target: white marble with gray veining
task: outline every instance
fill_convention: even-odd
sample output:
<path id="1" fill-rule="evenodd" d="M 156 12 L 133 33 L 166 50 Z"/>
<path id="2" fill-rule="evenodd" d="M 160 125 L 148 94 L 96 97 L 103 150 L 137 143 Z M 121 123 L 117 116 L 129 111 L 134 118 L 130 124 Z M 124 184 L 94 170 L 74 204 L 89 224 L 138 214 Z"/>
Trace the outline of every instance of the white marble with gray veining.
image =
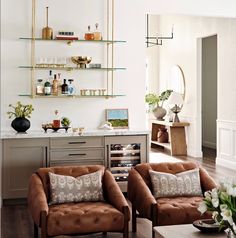
<path id="1" fill-rule="evenodd" d="M 150 130 L 143 130 L 127 129 L 123 129 L 103 130 L 87 130 L 85 129 L 81 136 L 78 132 L 74 133 L 70 129 L 67 133 L 63 130 L 59 130 L 58 132 L 53 132 L 52 130 L 48 130 L 47 134 L 43 130 L 43 129 L 38 131 L 28 130 L 27 133 L 17 133 L 13 131 L 1 131 L 1 139 L 7 139 L 28 138 L 41 138 L 62 137 L 66 137 L 87 136 L 108 136 L 137 135 L 144 135 L 149 134 Z"/>

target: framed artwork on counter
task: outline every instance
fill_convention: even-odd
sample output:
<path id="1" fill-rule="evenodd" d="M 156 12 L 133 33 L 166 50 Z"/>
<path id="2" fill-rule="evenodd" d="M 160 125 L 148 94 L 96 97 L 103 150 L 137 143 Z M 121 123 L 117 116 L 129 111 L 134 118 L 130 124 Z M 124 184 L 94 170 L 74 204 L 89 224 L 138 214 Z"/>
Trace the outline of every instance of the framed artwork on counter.
<path id="1" fill-rule="evenodd" d="M 128 129 L 129 127 L 128 109 L 106 109 L 106 121 L 107 121 L 111 123 L 113 128 L 116 129 Z"/>

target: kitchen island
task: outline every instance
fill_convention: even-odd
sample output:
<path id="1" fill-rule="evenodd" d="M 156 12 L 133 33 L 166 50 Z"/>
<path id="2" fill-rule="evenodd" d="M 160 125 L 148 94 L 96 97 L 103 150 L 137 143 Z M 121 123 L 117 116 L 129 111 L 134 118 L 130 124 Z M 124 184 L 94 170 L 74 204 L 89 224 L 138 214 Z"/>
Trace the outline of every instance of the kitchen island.
<path id="1" fill-rule="evenodd" d="M 123 192 L 127 192 L 127 179 L 129 169 L 137 164 L 149 161 L 149 131 L 145 130 L 133 130 L 124 129 L 120 130 L 86 130 L 80 135 L 77 133 L 61 131 L 55 132 L 49 131 L 46 133 L 43 131 L 30 131 L 26 134 L 22 134 L 13 132 L 1 132 L 2 148 L 3 146 L 2 155 L 3 160 L 2 169 L 3 199 L 12 199 L 25 198 L 27 195 L 28 182 L 30 175 L 40 167 L 80 165 L 91 165 L 98 164 L 106 166 L 113 174 Z"/>

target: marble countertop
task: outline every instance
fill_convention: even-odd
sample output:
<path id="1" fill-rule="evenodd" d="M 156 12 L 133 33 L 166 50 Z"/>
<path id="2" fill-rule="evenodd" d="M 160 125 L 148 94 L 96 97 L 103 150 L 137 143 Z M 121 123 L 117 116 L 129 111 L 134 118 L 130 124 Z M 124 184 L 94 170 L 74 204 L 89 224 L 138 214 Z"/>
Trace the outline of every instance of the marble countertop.
<path id="1" fill-rule="evenodd" d="M 146 135 L 150 133 L 150 131 L 148 130 L 125 129 L 114 129 L 112 130 L 84 130 L 84 132 L 80 136 L 78 132 L 73 133 L 70 129 L 67 133 L 63 130 L 57 131 L 59 132 L 54 132 L 50 130 L 46 133 L 42 130 L 35 131 L 33 130 L 28 130 L 27 133 L 17 133 L 13 131 L 1 131 L 1 139 L 7 139 L 28 138 L 45 138 L 66 137 L 87 136 L 105 136 L 134 135 Z"/>

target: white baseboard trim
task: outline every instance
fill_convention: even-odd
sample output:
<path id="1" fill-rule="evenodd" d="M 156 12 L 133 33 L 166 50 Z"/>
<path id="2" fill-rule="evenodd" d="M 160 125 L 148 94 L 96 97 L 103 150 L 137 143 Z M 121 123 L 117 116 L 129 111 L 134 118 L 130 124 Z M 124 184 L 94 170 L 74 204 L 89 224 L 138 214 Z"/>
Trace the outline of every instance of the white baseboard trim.
<path id="1" fill-rule="evenodd" d="M 218 165 L 234 170 L 236 170 L 236 162 L 231 161 L 223 158 L 217 157 L 216 160 L 216 165 Z"/>

